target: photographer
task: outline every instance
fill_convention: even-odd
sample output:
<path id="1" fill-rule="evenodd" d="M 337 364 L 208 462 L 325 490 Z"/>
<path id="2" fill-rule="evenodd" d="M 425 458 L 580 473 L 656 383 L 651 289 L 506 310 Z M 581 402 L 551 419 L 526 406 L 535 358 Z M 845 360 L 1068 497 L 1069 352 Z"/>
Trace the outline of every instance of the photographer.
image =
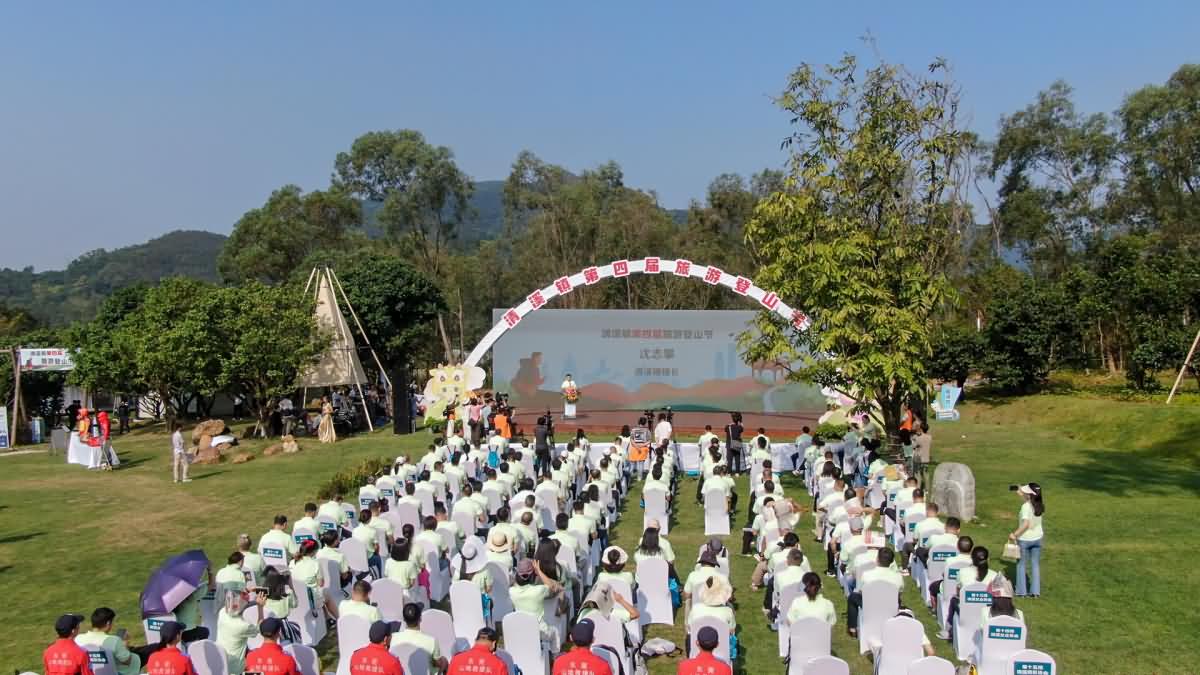
<path id="1" fill-rule="evenodd" d="M 727 425 L 725 429 L 727 438 L 726 443 L 728 456 L 727 460 L 730 474 L 735 475 L 744 472 L 744 459 L 743 455 L 744 447 L 742 437 L 744 429 L 742 425 L 742 416 L 740 412 L 732 412 L 731 417 L 731 423 Z"/>
<path id="2" fill-rule="evenodd" d="M 553 434 L 552 419 L 548 410 L 545 415 L 538 418 L 537 423 L 534 429 L 535 473 L 541 475 L 550 470 L 551 450 L 553 442 Z"/>

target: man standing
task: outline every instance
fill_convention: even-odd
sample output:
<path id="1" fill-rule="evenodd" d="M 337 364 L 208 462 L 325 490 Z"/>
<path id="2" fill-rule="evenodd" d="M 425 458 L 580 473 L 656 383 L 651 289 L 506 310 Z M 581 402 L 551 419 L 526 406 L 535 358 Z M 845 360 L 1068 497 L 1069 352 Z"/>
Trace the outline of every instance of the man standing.
<path id="1" fill-rule="evenodd" d="M 74 641 L 79 631 L 79 626 L 83 619 L 83 615 L 67 614 L 56 619 L 55 629 L 58 639 L 43 652 L 43 666 L 46 675 L 92 675 L 88 653 Z"/>
<path id="2" fill-rule="evenodd" d="M 173 456 L 173 474 L 175 483 L 186 483 L 192 481 L 188 476 L 188 467 L 190 463 L 190 457 L 185 448 L 182 430 L 182 425 L 177 421 L 172 423 L 173 432 L 171 437 Z"/>
<path id="3" fill-rule="evenodd" d="M 931 447 L 932 439 L 925 422 L 919 422 L 915 424 L 915 434 L 912 441 L 914 447 L 913 462 L 913 475 L 917 477 L 921 485 L 925 486 L 924 472 L 925 466 L 929 464 L 931 460 Z"/>
<path id="4" fill-rule="evenodd" d="M 546 416 L 540 416 L 534 429 L 535 443 L 535 474 L 541 475 L 550 469 L 550 453 L 551 443 L 553 442 L 551 429 Z"/>
<path id="5" fill-rule="evenodd" d="M 672 426 L 665 413 L 658 414 L 658 421 L 654 431 L 654 436 L 655 444 L 660 446 L 665 442 L 669 442 L 672 436 L 673 430 Z"/>
<path id="6" fill-rule="evenodd" d="M 731 475 L 737 475 L 743 471 L 743 443 L 742 436 L 744 429 L 742 425 L 742 416 L 740 412 L 732 412 L 731 417 L 731 423 L 726 428 L 727 465 Z"/>
<path id="7" fill-rule="evenodd" d="M 370 641 L 368 645 L 357 650 L 352 655 L 349 667 L 351 675 L 404 675 L 404 670 L 399 660 L 390 653 L 389 649 L 392 639 L 392 634 L 396 631 L 401 630 L 401 624 L 397 622 L 376 621 L 370 625 L 368 637 Z"/>
<path id="8" fill-rule="evenodd" d="M 592 621 L 585 619 L 576 624 L 571 631 L 571 640 L 574 646 L 571 650 L 559 656 L 554 662 L 552 675 L 608 675 L 612 675 L 612 671 L 608 661 L 591 651 L 594 635 L 594 625 Z"/>
<path id="9" fill-rule="evenodd" d="M 496 631 L 491 628 L 485 627 L 478 630 L 475 644 L 469 649 L 454 656 L 450 663 L 447 675 L 507 675 L 507 668 L 504 662 L 495 655 L 497 639 Z"/>
<path id="10" fill-rule="evenodd" d="M 706 625 L 698 631 L 696 637 L 700 652 L 696 657 L 682 661 L 677 668 L 677 675 L 732 675 L 732 670 L 728 664 L 715 657 L 713 653 L 719 642 L 719 635 L 716 629 Z"/>
<path id="11" fill-rule="evenodd" d="M 122 435 L 130 431 L 130 406 L 128 400 L 122 397 L 122 400 L 118 406 L 117 411 L 119 422 L 119 433 Z"/>

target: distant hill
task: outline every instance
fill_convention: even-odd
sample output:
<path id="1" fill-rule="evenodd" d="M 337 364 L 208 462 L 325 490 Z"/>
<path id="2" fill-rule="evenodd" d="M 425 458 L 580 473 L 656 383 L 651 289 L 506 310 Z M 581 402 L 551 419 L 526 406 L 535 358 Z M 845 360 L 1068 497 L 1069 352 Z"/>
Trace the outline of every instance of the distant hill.
<path id="1" fill-rule="evenodd" d="M 102 300 L 113 291 L 140 282 L 152 283 L 166 277 L 183 276 L 213 282 L 219 281 L 215 261 L 227 237 L 202 231 L 175 231 L 144 243 L 108 251 L 99 249 L 81 255 L 64 270 L 36 272 L 30 267 L 22 270 L 0 269 L 0 297 L 12 306 L 23 307 L 40 320 L 57 325 L 91 318 Z"/>

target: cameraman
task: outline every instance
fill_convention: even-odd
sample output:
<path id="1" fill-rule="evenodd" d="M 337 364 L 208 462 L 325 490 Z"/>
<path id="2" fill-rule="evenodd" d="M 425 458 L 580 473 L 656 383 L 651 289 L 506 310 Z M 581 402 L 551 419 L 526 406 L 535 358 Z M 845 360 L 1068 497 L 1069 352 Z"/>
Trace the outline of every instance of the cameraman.
<path id="1" fill-rule="evenodd" d="M 553 431 L 552 422 L 548 411 L 547 414 L 538 418 L 537 423 L 534 429 L 535 473 L 540 476 L 549 471 L 551 459 L 551 447 L 553 443 Z"/>
<path id="2" fill-rule="evenodd" d="M 728 468 L 731 475 L 741 474 L 744 466 L 742 435 L 744 430 L 742 424 L 742 416 L 740 412 L 732 412 L 731 417 L 731 423 L 725 427 L 727 439 L 726 443 L 728 454 Z"/>

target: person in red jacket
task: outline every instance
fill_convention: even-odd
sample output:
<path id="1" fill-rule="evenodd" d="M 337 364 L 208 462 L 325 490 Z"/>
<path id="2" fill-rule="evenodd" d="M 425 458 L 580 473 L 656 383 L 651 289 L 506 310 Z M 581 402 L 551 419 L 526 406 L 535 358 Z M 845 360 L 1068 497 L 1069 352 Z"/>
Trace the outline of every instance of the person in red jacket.
<path id="1" fill-rule="evenodd" d="M 79 626 L 84 619 L 83 615 L 67 614 L 56 619 L 55 628 L 58 639 L 46 648 L 43 654 L 43 667 L 46 675 L 93 675 L 90 665 L 89 654 L 74 641 L 79 631 Z"/>
<path id="2" fill-rule="evenodd" d="M 188 656 L 179 649 L 182 637 L 184 626 L 180 623 L 173 621 L 165 621 L 159 629 L 160 641 L 163 647 L 151 655 L 144 670 L 150 675 L 198 675 Z"/>
<path id="3" fill-rule="evenodd" d="M 267 675 L 301 675 L 297 665 L 293 657 L 284 651 L 278 642 L 283 626 L 282 620 L 271 616 L 260 623 L 260 632 L 264 641 L 260 647 L 248 653 L 245 660 L 244 671 L 260 673 Z"/>
<path id="4" fill-rule="evenodd" d="M 507 667 L 504 662 L 495 655 L 497 640 L 497 633 L 493 628 L 484 627 L 479 630 L 474 645 L 469 649 L 454 656 L 449 665 L 446 675 L 507 675 Z"/>
<path id="5" fill-rule="evenodd" d="M 594 622 L 584 619 L 576 624 L 571 631 L 571 638 L 574 648 L 558 657 L 555 661 L 553 667 L 553 675 L 609 675 L 613 675 L 608 661 L 602 657 L 592 652 L 590 648 L 594 638 Z"/>
<path id="6" fill-rule="evenodd" d="M 713 652 L 719 646 L 719 635 L 716 629 L 707 626 L 700 629 L 696 636 L 697 644 L 701 650 L 699 655 L 681 662 L 677 669 L 677 675 L 733 675 L 729 664 L 715 657 Z"/>
<path id="7" fill-rule="evenodd" d="M 376 621 L 369 627 L 369 636 L 370 644 L 355 651 L 352 656 L 349 667 L 351 675 L 404 675 L 404 670 L 399 660 L 390 653 L 391 634 L 404 628 L 400 622 L 392 622 Z"/>

